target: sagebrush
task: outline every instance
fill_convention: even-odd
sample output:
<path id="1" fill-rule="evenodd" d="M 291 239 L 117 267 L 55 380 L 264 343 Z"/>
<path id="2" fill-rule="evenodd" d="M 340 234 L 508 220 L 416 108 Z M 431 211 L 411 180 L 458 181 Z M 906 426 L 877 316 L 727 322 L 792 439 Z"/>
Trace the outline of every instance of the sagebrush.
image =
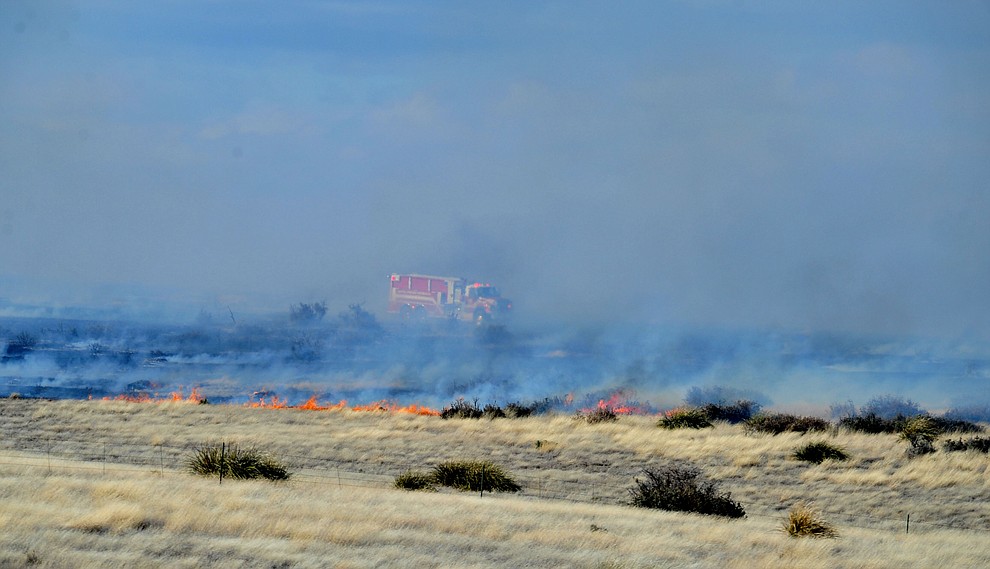
<path id="1" fill-rule="evenodd" d="M 732 500 L 729 493 L 721 491 L 718 483 L 704 478 L 700 469 L 692 466 L 676 465 L 667 465 L 644 469 L 642 478 L 635 479 L 635 487 L 629 490 L 632 506 L 674 511 L 690 512 L 734 518 L 745 517 L 745 511 L 741 504 Z"/>

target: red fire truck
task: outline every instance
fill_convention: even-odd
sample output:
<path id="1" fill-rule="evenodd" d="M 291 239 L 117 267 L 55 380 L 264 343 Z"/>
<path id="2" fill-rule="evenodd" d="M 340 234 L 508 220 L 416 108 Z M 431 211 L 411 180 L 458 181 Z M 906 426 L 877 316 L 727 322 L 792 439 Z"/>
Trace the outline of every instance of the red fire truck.
<path id="1" fill-rule="evenodd" d="M 400 314 L 404 319 L 419 319 L 428 317 L 457 319 L 471 321 L 480 324 L 504 318 L 510 313 L 512 305 L 508 299 L 502 298 L 497 288 L 489 284 L 477 282 L 470 283 L 462 278 L 416 274 L 394 273 L 390 277 L 390 281 L 388 312 Z"/>

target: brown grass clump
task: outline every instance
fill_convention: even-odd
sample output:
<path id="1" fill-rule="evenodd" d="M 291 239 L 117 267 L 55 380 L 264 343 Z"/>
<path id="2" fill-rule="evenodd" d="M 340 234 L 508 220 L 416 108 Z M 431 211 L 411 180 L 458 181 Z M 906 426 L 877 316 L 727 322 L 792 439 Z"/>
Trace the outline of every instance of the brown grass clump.
<path id="1" fill-rule="evenodd" d="M 783 528 L 786 533 L 793 537 L 834 538 L 839 535 L 834 527 L 823 519 L 818 511 L 807 505 L 803 504 L 799 504 L 792 508 L 789 513 L 787 521 Z"/>

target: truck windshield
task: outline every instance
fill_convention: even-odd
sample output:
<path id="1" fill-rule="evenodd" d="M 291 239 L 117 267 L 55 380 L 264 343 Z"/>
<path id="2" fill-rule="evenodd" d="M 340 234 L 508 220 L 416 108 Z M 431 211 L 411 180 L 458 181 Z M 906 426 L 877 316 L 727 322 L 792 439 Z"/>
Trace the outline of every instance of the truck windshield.
<path id="1" fill-rule="evenodd" d="M 476 287 L 475 291 L 475 295 L 480 298 L 497 298 L 501 296 L 497 288 L 493 286 L 485 286 L 483 287 Z"/>

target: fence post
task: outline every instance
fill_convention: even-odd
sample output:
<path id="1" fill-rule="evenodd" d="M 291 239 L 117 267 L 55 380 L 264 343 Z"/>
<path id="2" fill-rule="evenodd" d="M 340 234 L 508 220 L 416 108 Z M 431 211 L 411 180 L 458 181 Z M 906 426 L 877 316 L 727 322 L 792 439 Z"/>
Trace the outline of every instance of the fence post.
<path id="1" fill-rule="evenodd" d="M 50 436 L 47 440 L 47 451 L 46 451 L 48 467 L 48 473 L 51 474 L 51 440 Z"/>
<path id="2" fill-rule="evenodd" d="M 219 484 L 222 485 L 223 474 L 224 470 L 225 448 L 225 442 L 222 442 L 220 462 L 219 480 Z"/>
<path id="3" fill-rule="evenodd" d="M 164 475 L 164 458 L 163 445 L 159 445 L 160 451 L 160 470 L 161 476 L 163 479 Z"/>
<path id="4" fill-rule="evenodd" d="M 910 513 L 907 514 L 906 523 L 906 533 L 909 533 L 910 525 Z"/>
<path id="5" fill-rule="evenodd" d="M 483 497 L 484 490 L 485 474 L 485 465 L 486 464 L 482 463 L 481 474 L 481 487 L 480 491 L 479 498 Z"/>
<path id="6" fill-rule="evenodd" d="M 107 451 L 106 442 L 104 442 L 103 447 L 103 463 L 102 468 L 104 476 L 106 473 Z"/>

